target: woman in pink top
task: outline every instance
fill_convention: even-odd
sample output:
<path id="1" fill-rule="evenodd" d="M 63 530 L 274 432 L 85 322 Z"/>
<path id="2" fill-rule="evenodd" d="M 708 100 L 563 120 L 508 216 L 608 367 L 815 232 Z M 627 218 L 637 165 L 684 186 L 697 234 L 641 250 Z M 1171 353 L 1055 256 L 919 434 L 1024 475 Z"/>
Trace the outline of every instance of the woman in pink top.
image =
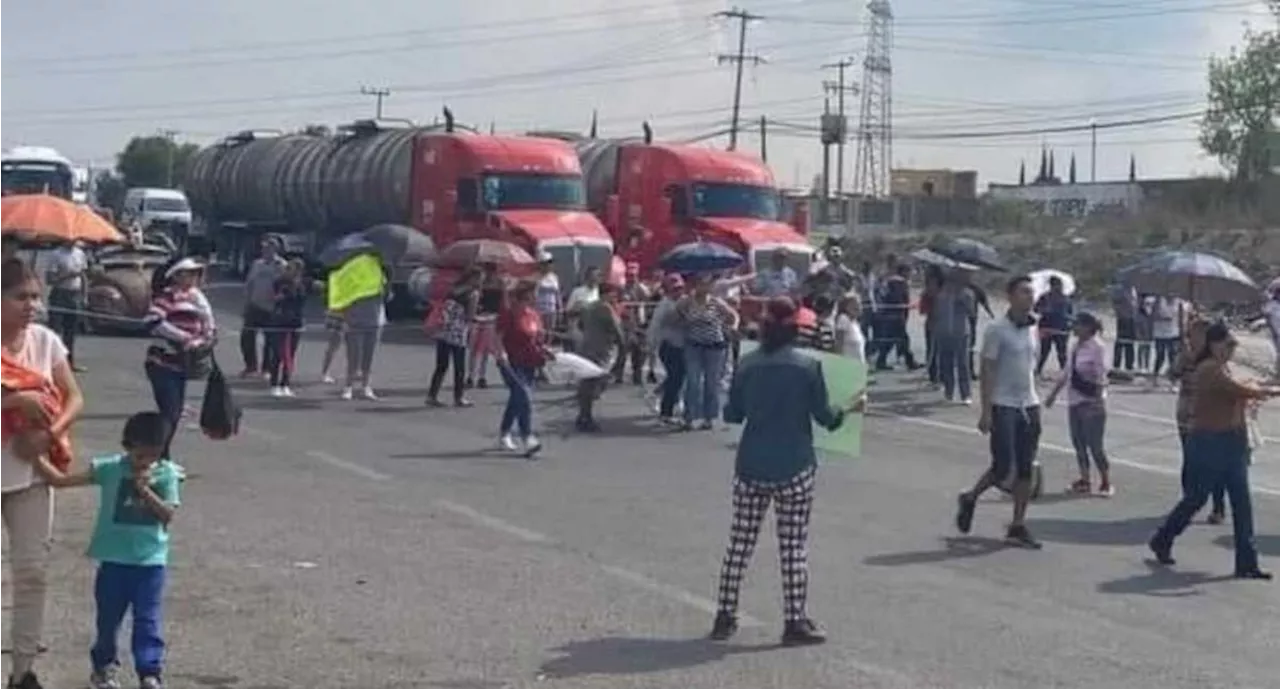
<path id="1" fill-rule="evenodd" d="M 1106 350 L 1099 337 L 1102 327 L 1100 321 L 1090 313 L 1082 313 L 1076 316 L 1073 329 L 1078 341 L 1071 354 L 1070 365 L 1060 378 L 1046 400 L 1045 406 L 1050 407 L 1063 388 L 1068 386 L 1068 415 L 1070 435 L 1075 451 L 1081 477 L 1070 487 L 1073 492 L 1088 494 L 1093 490 L 1090 475 L 1091 458 L 1098 471 L 1100 479 L 1098 493 L 1107 497 L 1113 494 L 1109 471 L 1109 464 L 1104 447 L 1106 416 L 1105 402 L 1107 378 Z"/>

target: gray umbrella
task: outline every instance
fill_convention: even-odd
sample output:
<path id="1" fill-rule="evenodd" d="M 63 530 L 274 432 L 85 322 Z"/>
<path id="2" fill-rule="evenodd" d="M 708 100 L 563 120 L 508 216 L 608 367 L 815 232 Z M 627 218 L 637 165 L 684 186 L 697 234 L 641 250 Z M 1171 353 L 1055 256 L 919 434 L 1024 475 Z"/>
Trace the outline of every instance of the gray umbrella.
<path id="1" fill-rule="evenodd" d="M 1211 254 L 1186 251 L 1166 251 L 1144 259 L 1120 271 L 1117 278 L 1122 282 L 1132 286 L 1141 293 L 1180 298 L 1207 305 L 1226 304 L 1245 304 L 1257 302 L 1262 298 L 1261 288 L 1241 269 L 1225 259 Z"/>
<path id="2" fill-rule="evenodd" d="M 391 266 L 425 265 L 435 253 L 435 245 L 428 235 L 412 227 L 394 224 L 382 224 L 373 226 L 360 233 L 365 240 L 376 247 L 386 265 Z"/>

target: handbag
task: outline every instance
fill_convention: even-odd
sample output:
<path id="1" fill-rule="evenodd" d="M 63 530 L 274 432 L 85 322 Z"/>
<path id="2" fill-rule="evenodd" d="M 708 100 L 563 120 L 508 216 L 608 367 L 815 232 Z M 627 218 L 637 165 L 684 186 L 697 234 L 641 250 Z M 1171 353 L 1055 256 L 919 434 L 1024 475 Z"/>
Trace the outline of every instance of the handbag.
<path id="1" fill-rule="evenodd" d="M 201 429 L 205 436 L 217 440 L 226 439 L 238 434 L 243 412 L 236 402 L 230 385 L 215 359 L 211 355 L 210 360 L 211 368 L 202 402 L 199 421 Z"/>
<path id="2" fill-rule="evenodd" d="M 1077 349 L 1072 352 L 1071 363 L 1070 382 L 1072 389 L 1084 396 L 1089 398 L 1096 399 L 1101 396 L 1102 388 L 1101 384 L 1089 380 L 1080 375 L 1076 367 L 1078 352 L 1078 345 Z"/>

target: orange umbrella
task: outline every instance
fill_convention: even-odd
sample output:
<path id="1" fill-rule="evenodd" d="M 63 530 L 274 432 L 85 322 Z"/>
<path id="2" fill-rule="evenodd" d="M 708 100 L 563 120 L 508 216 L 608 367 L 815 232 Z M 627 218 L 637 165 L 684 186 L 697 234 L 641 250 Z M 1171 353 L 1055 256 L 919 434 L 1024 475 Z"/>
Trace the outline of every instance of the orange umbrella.
<path id="1" fill-rule="evenodd" d="M 79 241 L 95 244 L 125 241 L 124 236 L 111 224 L 88 207 L 49 195 L 7 195 L 0 203 L 0 232 L 7 237 L 11 236 L 34 243 L 61 243 Z"/>

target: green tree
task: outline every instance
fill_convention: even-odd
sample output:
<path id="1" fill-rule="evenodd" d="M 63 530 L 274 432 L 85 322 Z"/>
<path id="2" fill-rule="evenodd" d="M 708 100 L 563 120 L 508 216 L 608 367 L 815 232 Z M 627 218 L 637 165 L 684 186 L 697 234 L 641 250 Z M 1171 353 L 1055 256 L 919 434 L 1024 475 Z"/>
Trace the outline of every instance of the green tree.
<path id="1" fill-rule="evenodd" d="M 1270 29 L 1248 28 L 1243 45 L 1223 58 L 1212 58 L 1209 65 L 1208 86 L 1209 109 L 1200 124 L 1200 143 L 1205 151 L 1215 156 L 1239 179 L 1250 180 L 1269 175 L 1280 163 L 1273 156 L 1271 143 L 1280 127 L 1280 0 L 1267 0 L 1275 20 Z"/>
<path id="2" fill-rule="evenodd" d="M 118 217 L 127 185 L 121 177 L 109 171 L 103 170 L 96 175 L 93 186 L 94 190 L 94 202 L 98 207 L 111 209 Z"/>
<path id="3" fill-rule="evenodd" d="M 196 144 L 176 142 L 165 136 L 133 137 L 117 156 L 116 172 L 127 187 L 171 187 L 176 188 L 181 186 L 191 157 L 199 148 Z"/>

